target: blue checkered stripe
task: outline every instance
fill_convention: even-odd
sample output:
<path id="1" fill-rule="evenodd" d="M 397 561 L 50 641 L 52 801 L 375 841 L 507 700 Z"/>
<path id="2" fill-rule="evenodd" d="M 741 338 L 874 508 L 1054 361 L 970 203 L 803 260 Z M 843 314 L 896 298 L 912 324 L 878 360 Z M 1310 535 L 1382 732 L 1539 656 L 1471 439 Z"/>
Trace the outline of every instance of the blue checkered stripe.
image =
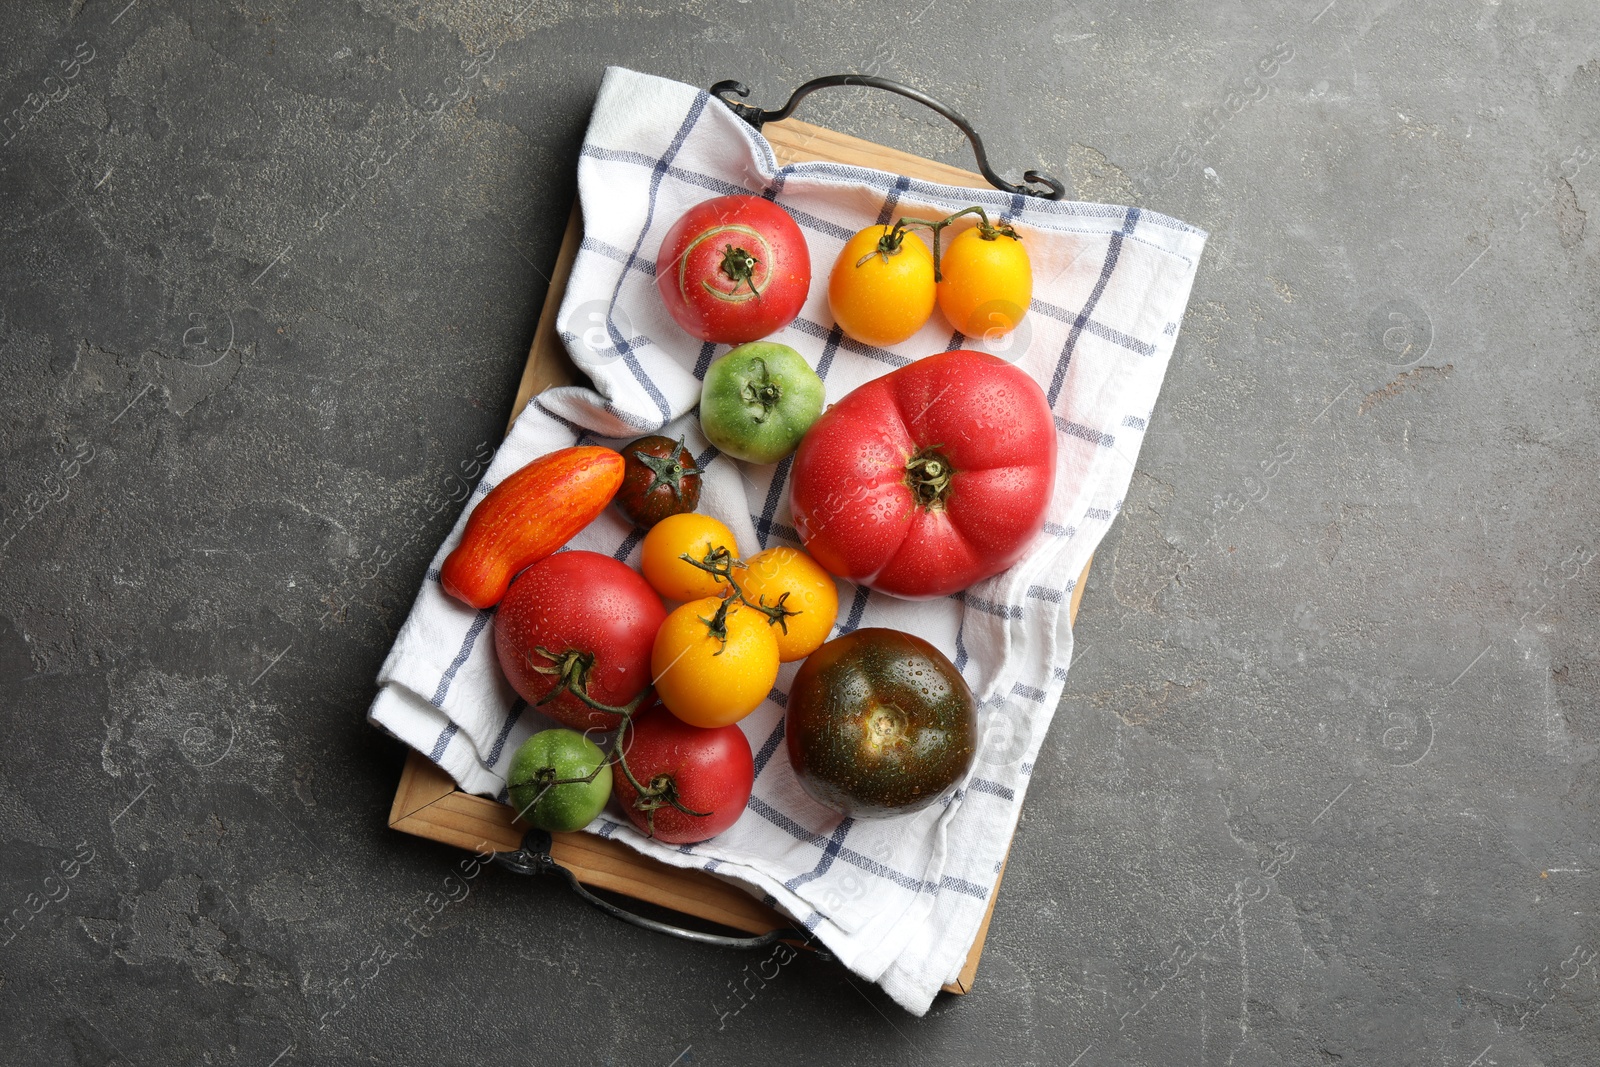
<path id="1" fill-rule="evenodd" d="M 662 234 L 688 205 L 717 194 L 752 193 L 780 201 L 808 238 L 816 282 L 824 278 L 840 245 L 862 226 L 908 214 L 945 213 L 975 203 L 1038 234 L 1031 343 L 1016 361 L 1039 381 L 1055 412 L 1061 470 L 1075 472 L 1076 486 L 1059 486 L 1044 531 L 1018 566 L 945 601 L 912 604 L 843 583 L 835 635 L 880 624 L 919 633 L 946 651 L 982 698 L 981 725 L 1017 726 L 1002 759 L 985 758 L 943 807 L 903 820 L 856 821 L 828 813 L 801 795 L 782 750 L 788 667 L 767 702 L 742 724 L 755 756 L 756 785 L 744 819 L 714 841 L 675 849 L 642 839 L 630 826 L 605 815 L 596 829 L 676 864 L 744 877 L 821 936 L 876 929 L 900 914 L 922 916 L 956 940 L 974 930 L 1009 841 L 1044 733 L 1063 689 L 1071 640 L 1065 615 L 1078 572 L 1119 509 L 1160 385 L 1204 235 L 1180 222 L 1132 208 L 1043 203 L 991 190 L 961 190 L 834 163 L 779 165 L 769 144 L 704 94 L 683 90 L 630 130 L 586 138 L 579 166 L 586 230 L 558 321 L 568 348 L 595 388 L 547 392 L 530 405 L 512 434 L 524 450 L 496 461 L 478 493 L 538 452 L 569 443 L 620 444 L 644 432 L 685 433 L 711 485 L 723 486 L 713 513 L 730 524 L 745 551 L 799 542 L 788 512 L 790 462 L 755 468 L 723 457 L 699 435 L 695 408 L 701 381 L 720 348 L 690 339 L 667 320 L 655 290 L 654 260 Z M 448 720 L 426 751 L 436 761 L 473 764 L 500 781 L 517 743 L 545 720 L 520 701 L 508 701 L 487 720 L 459 714 L 459 701 L 499 700 L 482 676 L 492 670 L 492 612 L 457 612 L 446 647 L 429 656 L 439 676 L 420 697 Z M 885 349 L 847 339 L 831 322 L 823 284 L 815 284 L 798 320 L 773 338 L 801 350 L 825 381 L 830 399 L 933 350 L 984 345 L 955 331 Z M 642 534 L 604 516 L 571 544 L 636 564 Z M 572 326 L 568 313 L 580 301 L 605 308 L 602 338 Z M 871 895 L 837 909 L 837 888 L 867 881 Z M 1039 277 L 1039 265 L 1057 248 L 1072 248 L 1052 277 Z M 933 862 L 936 839 L 951 842 L 943 862 Z"/>

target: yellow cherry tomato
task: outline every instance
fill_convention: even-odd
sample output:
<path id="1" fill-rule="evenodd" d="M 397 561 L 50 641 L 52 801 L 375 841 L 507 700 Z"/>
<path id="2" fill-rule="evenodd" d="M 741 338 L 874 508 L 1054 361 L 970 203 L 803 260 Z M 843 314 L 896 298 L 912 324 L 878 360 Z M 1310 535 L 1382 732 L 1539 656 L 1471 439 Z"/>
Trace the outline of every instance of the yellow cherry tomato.
<path id="1" fill-rule="evenodd" d="M 776 638 L 781 662 L 802 660 L 826 641 L 837 618 L 838 594 L 834 578 L 805 552 L 786 546 L 778 546 L 754 555 L 734 576 L 746 597 L 753 603 L 769 606 L 776 605 L 797 613 L 769 620 L 769 626 Z"/>
<path id="2" fill-rule="evenodd" d="M 930 317 L 935 301 L 934 262 L 926 244 L 914 233 L 902 231 L 898 251 L 878 253 L 880 239 L 891 233 L 893 226 L 871 226 L 854 235 L 845 245 L 834 265 L 829 282 L 829 301 L 835 320 L 846 335 L 866 344 L 878 346 L 897 344 L 915 334 Z"/>
<path id="3" fill-rule="evenodd" d="M 683 560 L 680 556 L 687 554 L 697 561 L 715 564 L 720 561 L 737 559 L 738 552 L 733 533 L 723 523 L 707 515 L 692 512 L 669 516 L 650 529 L 642 544 L 641 570 L 648 583 L 663 597 L 670 600 L 687 601 L 709 596 L 719 596 L 730 589 L 728 583 L 702 568 Z"/>
<path id="4" fill-rule="evenodd" d="M 939 306 L 953 327 L 970 337 L 987 337 L 992 340 L 1009 334 L 1021 321 L 1031 302 L 1032 274 L 1028 255 L 1020 239 L 1000 233 L 992 238 L 985 238 L 981 227 L 974 227 L 961 233 L 947 244 L 941 260 L 941 279 L 936 287 Z"/>
<path id="5" fill-rule="evenodd" d="M 669 614 L 655 637 L 651 662 L 656 692 L 664 705 L 683 722 L 706 729 L 737 723 L 762 703 L 776 683 L 779 664 L 777 641 L 764 615 L 731 598 L 708 597 L 683 604 Z"/>

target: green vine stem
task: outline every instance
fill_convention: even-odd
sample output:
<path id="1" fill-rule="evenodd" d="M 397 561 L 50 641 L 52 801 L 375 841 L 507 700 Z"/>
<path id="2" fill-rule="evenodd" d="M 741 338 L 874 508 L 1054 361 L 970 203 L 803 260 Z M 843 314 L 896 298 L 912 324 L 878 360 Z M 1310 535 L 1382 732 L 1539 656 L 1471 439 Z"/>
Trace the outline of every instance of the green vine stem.
<path id="1" fill-rule="evenodd" d="M 587 691 L 588 675 L 596 661 L 593 654 L 570 649 L 563 653 L 556 653 L 542 646 L 536 646 L 536 651 L 551 662 L 549 666 L 541 666 L 524 654 L 529 666 L 538 673 L 557 675 L 559 680 L 550 692 L 535 702 L 534 707 L 542 706 L 566 691 L 591 709 L 621 717 L 611 744 L 610 759 L 637 793 L 633 806 L 645 814 L 651 837 L 655 809 L 669 805 L 690 817 L 706 817 L 711 812 L 698 812 L 686 806 L 678 799 L 675 781 L 670 774 L 657 775 L 647 787 L 639 782 L 627 764 L 624 740 L 633 718 L 649 689 L 624 706 L 607 705 L 593 698 Z M 591 782 L 599 770 L 598 766 L 589 776 L 580 779 L 552 780 L 546 782 L 533 803 L 537 802 L 554 785 Z"/>
<path id="2" fill-rule="evenodd" d="M 556 778 L 554 768 L 548 767 L 541 768 L 536 772 L 532 783 L 512 782 L 508 779 L 506 784 L 508 788 L 528 784 L 539 784 L 540 790 L 529 803 L 517 812 L 516 818 L 522 818 L 531 810 L 537 807 L 551 789 L 558 785 L 575 784 L 588 784 L 593 782 L 607 761 L 602 759 L 588 775 L 577 778 Z"/>
<path id="3" fill-rule="evenodd" d="M 789 609 L 785 602 L 789 594 L 785 591 L 773 605 L 767 605 L 762 595 L 753 603 L 733 575 L 736 568 L 747 568 L 747 564 L 733 556 L 726 548 L 718 546 L 707 553 L 703 560 L 696 560 L 687 553 L 681 554 L 679 558 L 729 584 L 737 599 L 746 606 L 767 616 L 769 625 L 779 625 L 787 635 L 787 618 L 801 614 L 799 610 Z M 726 598 L 713 620 L 701 619 L 711 627 L 713 636 L 720 636 L 725 643 L 726 632 L 725 625 L 719 635 L 715 625 L 725 620 L 727 607 L 733 602 Z"/>
<path id="4" fill-rule="evenodd" d="M 646 785 L 638 780 L 627 763 L 624 740 L 645 694 L 622 706 L 607 705 L 588 694 L 589 673 L 594 669 L 595 655 L 573 649 L 558 653 L 541 645 L 534 648 L 548 662 L 542 666 L 525 653 L 528 666 L 538 673 L 556 676 L 556 685 L 533 705 L 538 708 L 566 692 L 591 709 L 621 717 L 611 744 L 610 759 L 637 794 L 632 807 L 645 814 L 650 837 L 654 833 L 654 812 L 667 805 L 691 817 L 706 817 L 712 813 L 694 811 L 678 798 L 676 782 L 670 774 L 658 774 Z M 734 575 L 735 570 L 748 566 L 725 547 L 716 546 L 699 561 L 685 552 L 680 558 L 728 583 L 738 602 L 767 616 L 769 625 L 779 625 L 787 634 L 787 618 L 803 613 L 786 607 L 787 592 L 780 595 L 776 603 L 768 606 L 763 595 L 752 603 Z M 717 637 L 725 650 L 727 636 L 726 617 L 735 599 L 725 596 L 711 619 L 700 617 L 710 636 Z M 583 779 L 551 780 L 544 783 L 533 805 L 554 785 L 592 781 L 599 768 Z"/>
<path id="5" fill-rule="evenodd" d="M 978 230 L 981 240 L 992 241 L 1002 236 L 1021 241 L 1021 237 L 1011 225 L 1003 221 L 997 224 L 991 224 L 985 210 L 980 206 L 972 206 L 956 212 L 940 220 L 930 220 L 902 217 L 897 221 L 893 230 L 880 239 L 880 247 L 893 237 L 893 251 L 897 252 L 903 237 L 898 237 L 908 225 L 925 226 L 932 232 L 932 251 L 936 283 L 942 280 L 940 245 L 942 231 L 964 215 L 975 214 L 979 217 Z M 864 263 L 865 259 L 857 263 L 857 267 Z"/>

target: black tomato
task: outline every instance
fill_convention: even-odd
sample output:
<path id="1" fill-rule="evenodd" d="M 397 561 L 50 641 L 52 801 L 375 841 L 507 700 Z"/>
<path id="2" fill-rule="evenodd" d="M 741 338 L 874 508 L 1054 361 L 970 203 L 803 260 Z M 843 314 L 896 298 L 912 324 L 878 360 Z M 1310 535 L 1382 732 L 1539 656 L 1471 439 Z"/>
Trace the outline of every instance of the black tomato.
<path id="1" fill-rule="evenodd" d="M 786 711 L 786 744 L 793 768 L 806 791 L 819 802 L 854 817 L 894 816 L 919 810 L 937 802 L 967 775 L 976 754 L 976 706 L 969 687 L 949 659 L 927 641 L 910 634 L 884 628 L 866 628 L 830 641 L 807 658 L 794 679 Z"/>
<path id="2" fill-rule="evenodd" d="M 684 446 L 683 440 L 674 441 L 663 436 L 651 435 L 636 440 L 620 449 L 625 461 L 623 482 L 614 499 L 622 512 L 640 528 L 648 529 L 670 515 L 695 511 L 700 499 L 702 471 L 696 467 L 694 457 Z"/>

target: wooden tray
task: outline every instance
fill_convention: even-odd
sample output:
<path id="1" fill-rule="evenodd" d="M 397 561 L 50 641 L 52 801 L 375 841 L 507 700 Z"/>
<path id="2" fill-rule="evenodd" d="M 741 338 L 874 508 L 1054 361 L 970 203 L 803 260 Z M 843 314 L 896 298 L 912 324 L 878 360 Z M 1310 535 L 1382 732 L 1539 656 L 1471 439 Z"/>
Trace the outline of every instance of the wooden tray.
<path id="1" fill-rule="evenodd" d="M 550 854 L 584 883 L 741 931 L 757 934 L 793 925 L 792 921 L 737 887 L 706 872 L 671 867 L 636 852 L 621 843 L 582 833 L 555 834 Z M 458 790 L 450 777 L 419 752 L 410 752 L 389 816 L 390 828 L 465 849 L 507 851 L 520 848 L 523 832 L 508 805 Z M 789 118 L 762 128 L 781 164 L 819 160 L 864 166 L 953 185 L 991 188 L 980 175 Z M 513 422 L 534 395 L 546 388 L 580 380 L 558 335 L 555 320 L 582 236 L 581 212 L 574 204 L 512 410 Z M 1004 870 L 1002 866 L 980 930 L 958 979 L 943 988 L 964 995 L 972 986 Z M 1070 597 L 1069 617 L 1074 623 L 1088 573 L 1087 564 Z"/>

